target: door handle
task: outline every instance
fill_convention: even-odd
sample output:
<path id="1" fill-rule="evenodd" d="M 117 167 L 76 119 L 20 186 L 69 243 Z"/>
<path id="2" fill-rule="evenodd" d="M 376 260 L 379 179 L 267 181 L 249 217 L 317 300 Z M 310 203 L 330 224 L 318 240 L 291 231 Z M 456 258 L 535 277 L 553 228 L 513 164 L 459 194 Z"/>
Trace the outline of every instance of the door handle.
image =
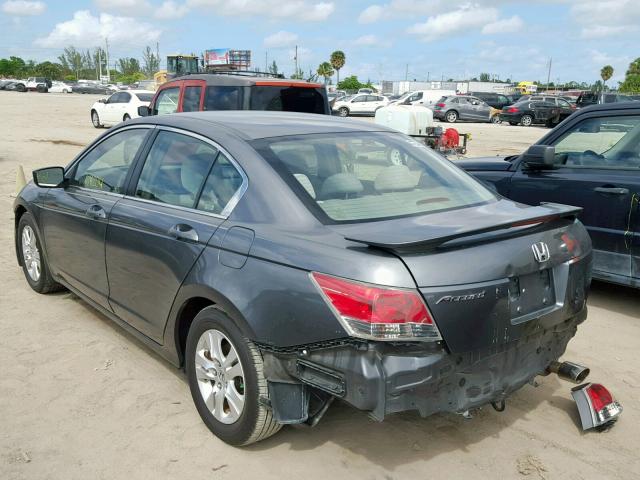
<path id="1" fill-rule="evenodd" d="M 617 187 L 596 187 L 593 191 L 600 193 L 612 195 L 625 195 L 629 194 L 629 189 L 625 188 Z"/>
<path id="2" fill-rule="evenodd" d="M 86 215 L 91 218 L 97 220 L 102 219 L 106 219 L 107 215 L 106 216 L 106 212 L 102 206 L 98 204 L 94 204 L 89 207 L 86 212 Z"/>
<path id="3" fill-rule="evenodd" d="M 185 224 L 180 223 L 173 226 L 169 229 L 169 235 L 178 240 L 186 241 L 196 243 L 200 240 L 196 230 L 192 226 Z"/>

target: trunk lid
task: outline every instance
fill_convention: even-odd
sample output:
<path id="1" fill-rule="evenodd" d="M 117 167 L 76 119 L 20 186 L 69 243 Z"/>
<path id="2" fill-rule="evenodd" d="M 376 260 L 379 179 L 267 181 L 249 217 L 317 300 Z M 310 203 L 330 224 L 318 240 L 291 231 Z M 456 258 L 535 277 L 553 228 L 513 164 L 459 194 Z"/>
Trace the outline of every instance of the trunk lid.
<path id="1" fill-rule="evenodd" d="M 590 250 L 590 242 L 582 225 L 574 221 L 581 209 L 555 204 L 530 207 L 503 200 L 494 203 L 455 211 L 360 225 L 357 232 L 353 225 L 337 227 L 348 239 L 392 252 L 400 258 L 411 273 L 431 312 L 450 351 L 456 353 L 491 348 L 517 340 L 539 328 L 550 328 L 576 314 L 584 305 L 587 271 L 572 276 L 569 271 L 584 267 L 571 264 L 572 254 L 568 251 L 563 234 L 568 232 Z"/>

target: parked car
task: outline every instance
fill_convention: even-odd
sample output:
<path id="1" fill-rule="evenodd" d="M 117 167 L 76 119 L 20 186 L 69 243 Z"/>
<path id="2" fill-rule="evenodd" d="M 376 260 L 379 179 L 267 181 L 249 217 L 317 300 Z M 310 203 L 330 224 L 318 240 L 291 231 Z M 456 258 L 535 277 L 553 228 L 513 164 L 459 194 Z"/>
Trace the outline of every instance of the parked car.
<path id="1" fill-rule="evenodd" d="M 501 109 L 506 106 L 510 105 L 514 102 L 505 95 L 493 92 L 469 92 L 469 95 L 477 98 L 483 101 L 493 108 L 497 109 Z"/>
<path id="2" fill-rule="evenodd" d="M 633 100 L 630 96 L 614 93 L 587 92 L 583 92 L 577 99 L 576 104 L 577 108 L 583 108 L 591 105 L 633 101 Z"/>
<path id="3" fill-rule="evenodd" d="M 7 86 L 9 86 L 15 83 L 15 80 L 7 79 L 2 79 L 4 80 L 0 80 L 0 90 L 5 90 Z"/>
<path id="4" fill-rule="evenodd" d="M 562 100 L 562 103 L 529 100 L 525 100 L 503 108 L 499 115 L 500 121 L 507 122 L 511 125 L 531 126 L 535 124 L 543 124 L 549 127 L 553 127 L 572 114 L 574 110 L 566 101 Z"/>
<path id="5" fill-rule="evenodd" d="M 32 91 L 36 91 L 46 93 L 51 86 L 52 82 L 49 78 L 43 77 L 29 77 L 27 80 L 25 85 L 27 90 Z"/>
<path id="6" fill-rule="evenodd" d="M 138 109 L 142 106 L 146 107 L 150 104 L 155 92 L 142 90 L 130 90 L 126 91 L 120 91 L 113 94 L 110 97 L 101 99 L 93 104 L 90 111 L 91 120 L 94 127 L 99 128 L 109 125 L 114 125 L 124 121 L 139 117 Z"/>
<path id="7" fill-rule="evenodd" d="M 141 116 L 207 110 L 265 110 L 288 111 L 323 114 L 331 114 L 325 86 L 320 84 L 297 80 L 239 75 L 207 74 L 198 74 L 180 78 L 164 83 L 157 91 L 149 107 L 140 109 Z"/>
<path id="8" fill-rule="evenodd" d="M 347 97 L 346 92 L 342 91 L 338 91 L 336 92 L 328 92 L 327 94 L 327 98 L 331 107 L 332 108 L 336 101 L 340 100 Z"/>
<path id="9" fill-rule="evenodd" d="M 12 80 L 7 83 L 4 87 L 5 90 L 10 91 L 26 92 L 27 90 L 26 85 L 26 81 L 22 80 Z"/>
<path id="10" fill-rule="evenodd" d="M 584 208 L 580 218 L 590 233 L 595 251 L 594 276 L 599 279 L 640 288 L 640 243 L 636 241 L 640 234 L 640 218 L 638 214 L 638 193 L 640 189 L 640 104 L 631 102 L 600 105 L 579 110 L 521 155 L 512 157 L 463 160 L 457 163 L 480 179 L 493 186 L 501 194 L 513 200 L 532 205 L 542 202 L 554 202 L 579 206 Z"/>
<path id="11" fill-rule="evenodd" d="M 459 96 L 444 96 L 438 100 L 438 102 L 434 104 L 433 109 L 434 118 L 451 123 L 454 123 L 460 120 L 466 121 L 487 122 L 491 122 L 491 107 L 480 99 L 472 96 Z"/>
<path id="12" fill-rule="evenodd" d="M 352 96 L 346 97 L 336 101 L 333 105 L 332 110 L 337 113 L 338 116 L 345 117 L 352 115 L 357 115 L 374 116 L 376 111 L 377 110 L 388 105 L 389 103 L 389 99 L 381 95 L 373 94 L 357 94 Z"/>
<path id="13" fill-rule="evenodd" d="M 73 88 L 72 86 L 68 84 L 63 82 L 53 81 L 51 87 L 47 90 L 51 93 L 71 93 L 73 92 Z"/>
<path id="14" fill-rule="evenodd" d="M 88 94 L 95 94 L 110 95 L 118 90 L 118 89 L 108 85 L 97 83 L 78 82 L 73 88 L 73 93 Z"/>
<path id="15" fill-rule="evenodd" d="M 356 92 L 359 94 L 373 94 L 375 93 L 373 89 L 369 88 L 361 88 Z"/>
<path id="16" fill-rule="evenodd" d="M 462 413 L 493 402 L 499 408 L 508 396 L 556 363 L 585 317 L 592 249 L 585 229 L 575 218 L 580 209 L 560 205 L 524 206 L 498 196 L 432 150 L 402 134 L 378 125 L 327 116 L 282 112 L 191 112 L 142 118 L 120 125 L 97 139 L 66 167 L 49 167 L 34 172 L 34 180 L 19 193 L 14 204 L 17 255 L 27 282 L 35 292 L 46 293 L 65 287 L 122 326 L 177 367 L 184 366 L 197 411 L 214 434 L 232 445 L 245 445 L 275 434 L 283 424 L 316 423 L 336 397 L 380 420 L 395 412 L 416 411 L 425 416 L 440 412 Z"/>

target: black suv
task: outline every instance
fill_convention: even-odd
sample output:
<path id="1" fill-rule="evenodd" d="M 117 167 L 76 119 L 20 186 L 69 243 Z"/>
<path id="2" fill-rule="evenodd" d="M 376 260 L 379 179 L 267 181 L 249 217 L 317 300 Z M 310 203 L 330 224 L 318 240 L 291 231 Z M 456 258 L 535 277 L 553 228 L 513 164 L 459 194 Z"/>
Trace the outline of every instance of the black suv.
<path id="1" fill-rule="evenodd" d="M 511 105 L 513 102 L 505 95 L 492 92 L 469 92 L 469 95 L 473 96 L 480 99 L 486 103 L 490 106 L 497 109 L 501 109 L 506 106 Z"/>
<path id="2" fill-rule="evenodd" d="M 199 74 L 180 77 L 163 84 L 159 89 L 148 107 L 144 106 L 139 108 L 139 114 L 143 116 L 181 112 L 229 110 L 259 110 L 282 111 L 323 114 L 330 114 L 330 108 L 325 87 L 321 84 L 298 80 L 230 74 Z"/>

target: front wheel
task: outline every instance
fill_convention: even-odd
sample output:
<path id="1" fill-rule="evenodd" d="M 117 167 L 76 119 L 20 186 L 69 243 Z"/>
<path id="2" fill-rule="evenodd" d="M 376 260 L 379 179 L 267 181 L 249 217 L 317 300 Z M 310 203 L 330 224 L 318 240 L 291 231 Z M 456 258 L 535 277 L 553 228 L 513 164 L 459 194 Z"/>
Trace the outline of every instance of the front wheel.
<path id="1" fill-rule="evenodd" d="M 271 410 L 260 400 L 269 398 L 267 383 L 263 373 L 263 360 L 260 352 L 253 342 L 245 338 L 233 320 L 216 307 L 207 307 L 198 314 L 191 325 L 188 335 L 185 354 L 185 367 L 193 400 L 197 410 L 203 421 L 214 434 L 226 443 L 236 446 L 243 446 L 265 439 L 280 430 L 281 425 L 274 420 Z"/>
<path id="2" fill-rule="evenodd" d="M 533 123 L 533 117 L 529 115 L 523 115 L 520 121 L 521 125 L 526 126 L 531 126 Z"/>
<path id="3" fill-rule="evenodd" d="M 102 125 L 100 122 L 100 120 L 99 115 L 97 111 L 93 110 L 91 114 L 91 118 L 93 126 L 96 128 L 100 128 Z"/>
<path id="4" fill-rule="evenodd" d="M 349 115 L 349 111 L 348 108 L 344 107 L 340 107 L 338 111 L 338 115 L 341 117 L 346 117 Z"/>
<path id="5" fill-rule="evenodd" d="M 456 123 L 458 116 L 457 112 L 452 110 L 446 113 L 445 118 L 448 123 Z"/>
<path id="6" fill-rule="evenodd" d="M 33 218 L 29 213 L 24 213 L 21 217 L 19 222 L 17 231 L 19 252 L 24 274 L 27 281 L 33 290 L 43 294 L 63 289 L 63 287 L 53 280 L 47 263 L 42 251 L 41 244 Z"/>

